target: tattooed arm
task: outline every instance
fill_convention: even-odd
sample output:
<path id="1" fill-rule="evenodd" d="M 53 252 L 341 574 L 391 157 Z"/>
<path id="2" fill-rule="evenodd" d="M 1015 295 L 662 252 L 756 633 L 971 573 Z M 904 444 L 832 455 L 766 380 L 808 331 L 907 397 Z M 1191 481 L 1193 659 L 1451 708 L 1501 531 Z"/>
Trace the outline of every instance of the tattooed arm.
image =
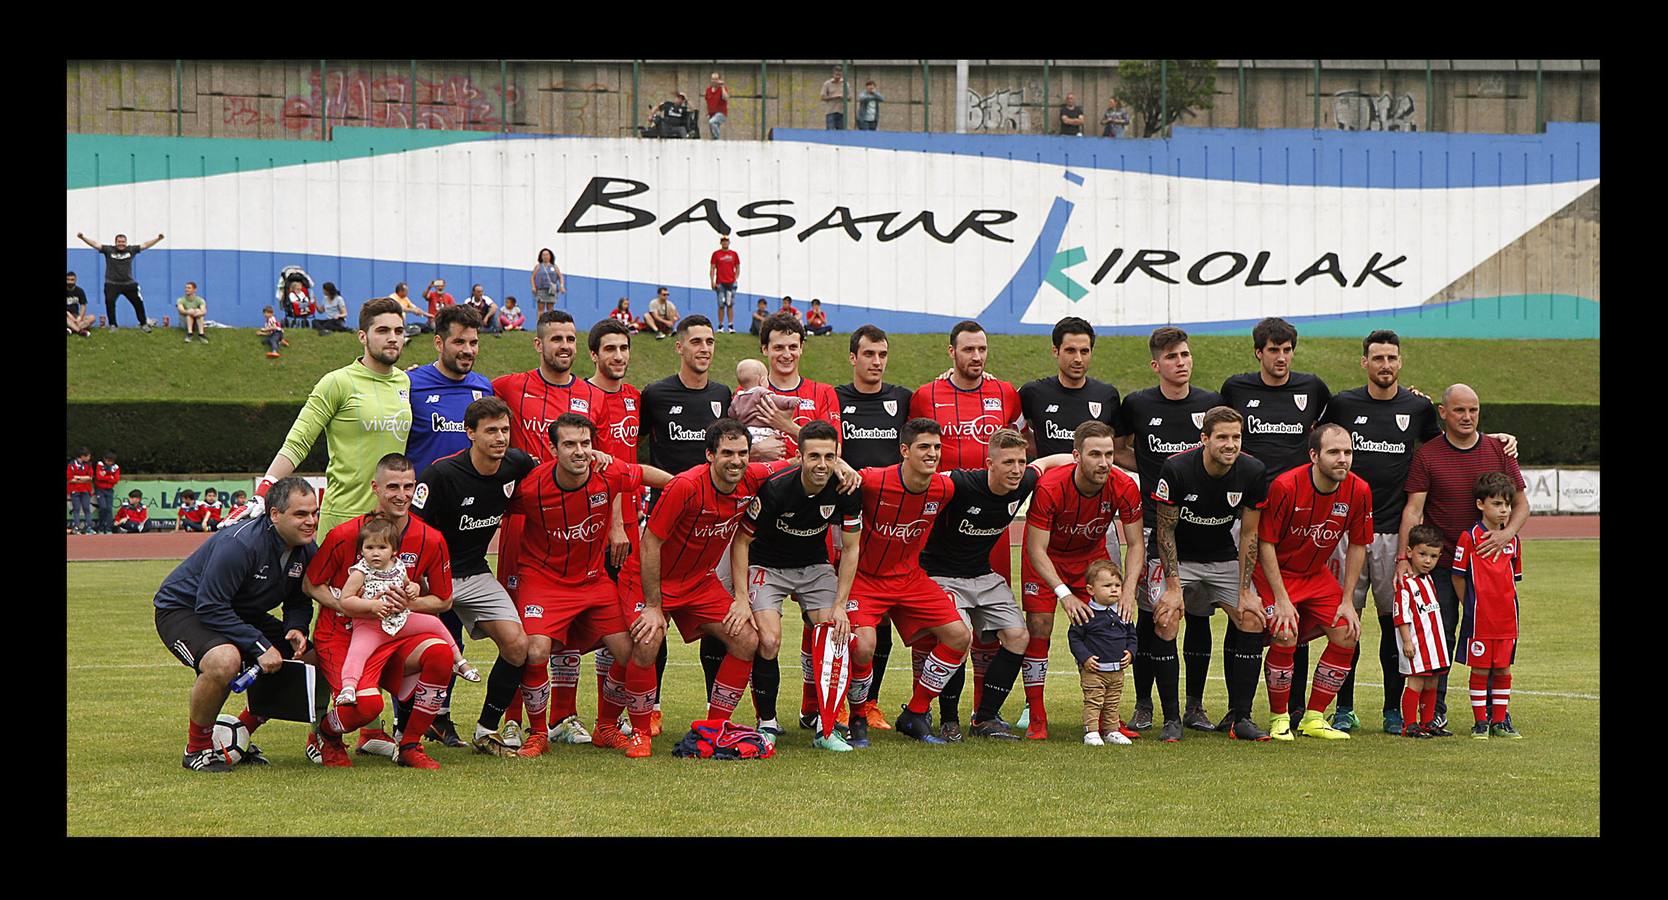
<path id="1" fill-rule="evenodd" d="M 1242 512 L 1241 522 L 1239 555 L 1240 585 L 1239 619 L 1241 631 L 1259 633 L 1267 628 L 1262 602 L 1254 586 L 1253 575 L 1259 560 L 1260 545 L 1259 530 L 1261 511 L 1256 509 L 1247 509 Z"/>
<path id="2" fill-rule="evenodd" d="M 1179 571 L 1179 563 L 1175 532 L 1180 508 L 1160 502 L 1157 506 L 1157 524 L 1155 528 L 1155 538 L 1163 571 L 1163 589 L 1161 597 L 1154 607 L 1154 623 L 1160 630 L 1172 633 L 1179 624 L 1183 609 L 1183 594 Z"/>

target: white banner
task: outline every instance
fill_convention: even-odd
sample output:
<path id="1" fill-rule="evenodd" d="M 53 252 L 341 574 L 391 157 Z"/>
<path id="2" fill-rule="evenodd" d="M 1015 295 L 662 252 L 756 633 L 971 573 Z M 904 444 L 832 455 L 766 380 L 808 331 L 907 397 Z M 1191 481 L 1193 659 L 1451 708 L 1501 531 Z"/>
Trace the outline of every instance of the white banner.
<path id="1" fill-rule="evenodd" d="M 1560 513 L 1584 513 L 1595 514 L 1600 512 L 1600 471 L 1594 470 L 1560 469 L 1558 473 L 1559 492 L 1558 509 Z"/>
<path id="2" fill-rule="evenodd" d="M 1526 484 L 1526 490 L 1532 514 L 1552 514 L 1558 511 L 1558 496 L 1559 470 L 1552 468 L 1522 468 L 1521 474 Z"/>

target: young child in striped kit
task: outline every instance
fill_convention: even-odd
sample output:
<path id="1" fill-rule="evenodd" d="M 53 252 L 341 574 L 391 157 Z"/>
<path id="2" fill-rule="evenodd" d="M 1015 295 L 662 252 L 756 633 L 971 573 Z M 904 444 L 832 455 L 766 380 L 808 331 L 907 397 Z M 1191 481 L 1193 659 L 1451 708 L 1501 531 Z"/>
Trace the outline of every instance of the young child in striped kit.
<path id="1" fill-rule="evenodd" d="M 1399 583 L 1393 614 L 1400 672 L 1407 676 L 1401 700 L 1403 736 L 1415 738 L 1448 737 L 1452 732 L 1433 724 L 1438 678 L 1449 669 L 1448 642 L 1444 629 L 1434 583 L 1430 574 L 1443 557 L 1443 536 L 1439 529 L 1430 525 L 1419 525 L 1410 530 L 1408 540 L 1411 575 Z"/>

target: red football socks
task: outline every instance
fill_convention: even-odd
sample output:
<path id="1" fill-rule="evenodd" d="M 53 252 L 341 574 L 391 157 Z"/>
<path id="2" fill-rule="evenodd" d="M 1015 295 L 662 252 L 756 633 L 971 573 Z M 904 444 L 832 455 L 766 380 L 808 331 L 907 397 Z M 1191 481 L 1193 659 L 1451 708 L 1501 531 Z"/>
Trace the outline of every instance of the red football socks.
<path id="1" fill-rule="evenodd" d="M 520 694 L 528 716 L 528 727 L 533 734 L 544 733 L 548 727 L 548 705 L 550 697 L 550 691 L 548 671 L 544 663 L 530 663 L 524 667 Z"/>
<path id="2" fill-rule="evenodd" d="M 726 720 L 730 719 L 746 690 L 752 667 L 752 658 L 744 659 L 726 653 L 716 675 L 710 696 L 707 718 Z"/>
<path id="3" fill-rule="evenodd" d="M 199 726 L 188 721 L 188 739 L 186 753 L 196 753 L 212 747 L 212 726 Z"/>
<path id="4" fill-rule="evenodd" d="M 1508 672 L 1504 673 L 1494 671 L 1491 684 L 1492 702 L 1492 723 L 1499 724 L 1504 722 L 1508 711 L 1511 689 L 1511 676 Z"/>
<path id="5" fill-rule="evenodd" d="M 1410 686 L 1404 685 L 1400 705 L 1404 726 L 1419 724 L 1427 720 L 1420 717 L 1420 702 L 1423 694 Z"/>
<path id="6" fill-rule="evenodd" d="M 1422 724 L 1432 722 L 1434 719 L 1437 695 L 1434 676 L 1431 682 L 1424 690 L 1420 696 L 1419 719 L 1413 720 L 1403 719 L 1407 721 L 1416 721 Z"/>
<path id="7" fill-rule="evenodd" d="M 1032 721 L 1047 721 L 1044 699 L 1050 641 L 1049 637 L 1030 637 L 1021 666 L 1021 678 Z"/>
<path id="8" fill-rule="evenodd" d="M 1271 645 L 1265 663 L 1265 677 L 1270 707 L 1273 714 L 1278 715 L 1288 712 L 1293 669 L 1293 658 L 1295 654 L 1295 645 L 1291 646 Z"/>
<path id="9" fill-rule="evenodd" d="M 633 730 L 646 736 L 650 734 L 652 714 L 656 692 L 656 670 L 653 664 L 642 666 L 626 662 L 625 681 L 628 701 L 627 706 Z"/>
<path id="10" fill-rule="evenodd" d="M 1311 711 L 1323 712 L 1331 703 L 1346 679 L 1352 667 L 1355 649 L 1329 643 L 1317 663 L 1307 709 Z"/>
<path id="11" fill-rule="evenodd" d="M 1475 722 L 1484 724 L 1487 720 L 1487 713 L 1489 670 L 1472 669 L 1470 676 L 1469 693 Z"/>
<path id="12" fill-rule="evenodd" d="M 244 725 L 248 732 L 252 735 L 259 726 L 265 722 L 267 718 L 254 715 L 247 707 L 238 714 L 239 721 Z"/>
<path id="13" fill-rule="evenodd" d="M 598 692 L 597 719 L 598 726 L 617 723 L 621 713 L 629 704 L 627 683 L 626 662 L 616 661 L 613 668 L 608 672 Z"/>
<path id="14" fill-rule="evenodd" d="M 548 721 L 561 722 L 569 716 L 577 715 L 577 693 L 580 665 L 582 658 L 580 654 L 567 651 L 556 650 L 550 658 L 551 682 L 551 700 L 548 712 Z"/>
<path id="15" fill-rule="evenodd" d="M 446 707 L 448 690 L 447 685 L 452 676 L 453 656 L 451 646 L 444 644 L 436 644 L 424 651 L 420 660 L 421 666 L 416 687 L 412 696 L 412 709 L 406 721 L 401 738 L 402 745 L 416 744 L 420 745 L 421 739 L 441 710 Z"/>
<path id="16" fill-rule="evenodd" d="M 928 655 L 923 664 L 920 677 L 916 680 L 913 696 L 907 707 L 911 713 L 926 713 L 930 707 L 932 699 L 941 693 L 946 683 L 960 665 L 965 655 L 965 651 L 952 648 L 940 642 Z"/>

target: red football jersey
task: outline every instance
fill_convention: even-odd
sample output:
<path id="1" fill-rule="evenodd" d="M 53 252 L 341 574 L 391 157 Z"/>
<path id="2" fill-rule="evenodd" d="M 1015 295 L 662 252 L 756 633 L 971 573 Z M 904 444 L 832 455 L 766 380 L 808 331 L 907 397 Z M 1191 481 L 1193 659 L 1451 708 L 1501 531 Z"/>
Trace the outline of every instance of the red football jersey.
<path id="1" fill-rule="evenodd" d="M 554 385 L 545 380 L 540 369 L 501 376 L 492 382 L 494 394 L 508 404 L 512 411 L 511 445 L 528 453 L 537 462 L 543 462 L 552 456 L 548 433 L 549 427 L 560 415 L 570 412 L 582 415 L 600 425 L 603 409 L 609 395 L 586 380 L 573 376 L 565 385 Z"/>
<path id="2" fill-rule="evenodd" d="M 638 457 L 637 451 L 641 404 L 641 395 L 637 387 L 623 382 L 620 389 L 611 393 L 595 388 L 604 397 L 600 407 L 590 417 L 597 424 L 598 430 L 595 443 L 597 448 L 622 461 L 636 462 Z"/>
<path id="3" fill-rule="evenodd" d="M 208 508 L 206 504 L 199 502 L 194 502 L 189 505 L 182 504 L 178 509 L 178 517 L 186 521 L 199 524 L 204 522 L 208 514 Z"/>
<path id="4" fill-rule="evenodd" d="M 1017 391 L 1009 382 L 993 379 L 984 380 L 975 390 L 960 390 L 949 379 L 937 379 L 921 387 L 911 396 L 909 418 L 925 417 L 939 422 L 942 427 L 942 454 L 937 471 L 944 472 L 959 468 L 982 468 L 986 465 L 989 437 L 1000 428 L 1015 426 L 1021 415 L 1021 407 Z"/>
<path id="5" fill-rule="evenodd" d="M 1518 606 L 1515 582 L 1522 580 L 1521 543 L 1515 536 L 1492 560 L 1475 555 L 1475 547 L 1487 538 L 1490 530 L 1479 520 L 1459 536 L 1451 568 L 1454 574 L 1464 576 L 1467 583 L 1466 596 L 1462 597 L 1468 637 L 1478 639 L 1516 639 L 1519 635 Z"/>
<path id="6" fill-rule="evenodd" d="M 121 480 L 120 468 L 119 464 L 107 465 L 101 460 L 96 463 L 96 470 L 94 474 L 94 487 L 101 489 L 112 489 Z"/>
<path id="7" fill-rule="evenodd" d="M 78 460 L 70 460 L 67 467 L 68 491 L 72 493 L 91 493 L 93 489 L 93 482 L 76 483 L 72 480 L 77 477 L 96 476 L 91 463 L 83 463 Z"/>
<path id="8" fill-rule="evenodd" d="M 720 283 L 736 283 L 740 264 L 739 255 L 733 250 L 721 249 L 714 252 L 710 259 L 711 263 L 716 269 L 716 281 Z"/>
<path id="9" fill-rule="evenodd" d="M 832 386 L 802 377 L 798 385 L 793 390 L 784 390 L 771 385 L 765 385 L 771 393 L 798 399 L 799 407 L 794 416 L 795 423 L 801 427 L 815 420 L 826 421 L 833 425 L 837 435 L 842 434 L 839 402 Z M 778 431 L 774 433 L 785 443 L 785 458 L 798 456 L 798 441 Z"/>
<path id="10" fill-rule="evenodd" d="M 902 480 L 902 469 L 900 465 L 866 468 L 861 471 L 863 481 L 861 491 L 864 520 L 867 524 L 861 534 L 858 569 L 860 573 L 877 578 L 900 578 L 920 571 L 919 557 L 938 515 L 954 494 L 954 484 L 947 474 L 934 473 L 926 490 L 916 494 L 908 491 Z"/>
<path id="11" fill-rule="evenodd" d="M 205 512 L 204 522 L 215 523 L 220 521 L 223 515 L 224 507 L 220 501 L 209 502 L 203 501 L 199 505 Z"/>
<path id="12" fill-rule="evenodd" d="M 632 463 L 618 460 L 605 473 L 592 469 L 588 480 L 579 487 L 568 491 L 556 483 L 557 460 L 541 464 L 519 483 L 507 510 L 524 516 L 519 559 L 521 569 L 535 568 L 560 586 L 584 587 L 605 576 L 603 566 L 612 514 L 612 498 L 617 494 L 631 494 L 641 485 L 642 468 Z"/>
<path id="13" fill-rule="evenodd" d="M 1049 469 L 1039 480 L 1026 517 L 1026 524 L 1050 532 L 1047 554 L 1057 567 L 1081 574 L 1092 561 L 1109 558 L 1106 546 L 1106 535 L 1115 516 L 1124 523 L 1140 523 L 1142 515 L 1140 490 L 1134 479 L 1114 465 L 1100 491 L 1093 495 L 1083 495 L 1074 480 L 1077 463 Z"/>
<path id="14" fill-rule="evenodd" d="M 712 482 L 709 464 L 683 472 L 665 486 L 646 526 L 664 542 L 661 552 L 661 581 L 663 593 L 679 594 L 713 570 L 729 544 L 747 507 L 760 485 L 773 473 L 798 461 L 782 460 L 772 464 L 754 463 L 748 465 L 742 479 L 730 494 L 720 493 Z"/>
<path id="15" fill-rule="evenodd" d="M 1289 470 L 1272 480 L 1259 524 L 1258 537 L 1260 541 L 1275 544 L 1282 578 L 1302 578 L 1322 574 L 1341 538 L 1347 533 L 1350 544 L 1365 547 L 1372 542 L 1374 530 L 1371 490 L 1363 479 L 1352 473 L 1331 494 L 1321 494 L 1314 487 L 1309 464 Z M 1252 574 L 1262 596 L 1273 596 L 1259 565 Z"/>
<path id="16" fill-rule="evenodd" d="M 450 599 L 452 592 L 449 553 L 442 535 L 416 517 L 409 516 L 398 550 L 398 557 L 406 566 L 408 578 L 425 586 L 424 593 L 443 599 Z M 368 514 L 344 522 L 329 532 L 307 568 L 306 578 L 314 584 L 339 589 L 345 584 L 350 569 L 359 559 L 357 548 L 360 528 Z M 347 640 L 350 633 L 343 623 L 350 619 L 327 607 L 321 607 L 312 638 L 316 644 L 334 640 Z"/>
<path id="17" fill-rule="evenodd" d="M 129 522 L 141 525 L 147 524 L 148 516 L 148 509 L 143 503 L 136 509 L 126 502 L 116 507 L 113 521 L 116 526 Z"/>

